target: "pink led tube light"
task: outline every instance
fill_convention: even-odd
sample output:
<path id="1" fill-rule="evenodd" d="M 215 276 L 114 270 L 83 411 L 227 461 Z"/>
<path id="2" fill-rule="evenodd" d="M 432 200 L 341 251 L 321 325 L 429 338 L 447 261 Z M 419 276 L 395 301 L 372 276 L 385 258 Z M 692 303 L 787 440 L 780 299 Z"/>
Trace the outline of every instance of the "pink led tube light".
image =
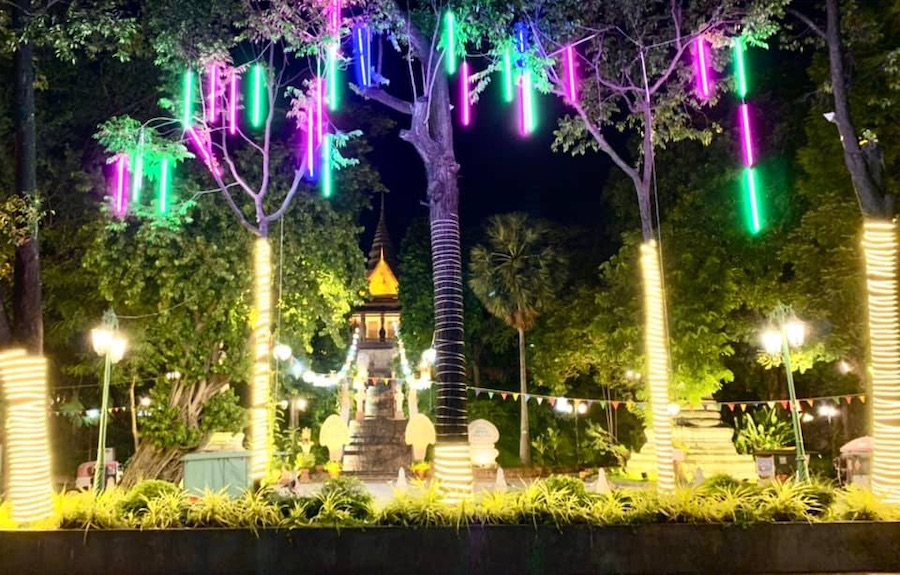
<path id="1" fill-rule="evenodd" d="M 709 64 L 709 56 L 707 52 L 706 40 L 702 37 L 698 37 L 696 41 L 696 68 L 697 90 L 700 96 L 704 99 L 709 99 L 711 92 L 711 86 Z"/>
<path id="2" fill-rule="evenodd" d="M 325 83 L 323 78 L 319 77 L 315 79 L 316 93 L 316 143 L 318 144 L 322 141 L 324 134 L 324 103 L 325 97 L 324 93 Z"/>
<path id="3" fill-rule="evenodd" d="M 753 167 L 755 164 L 755 153 L 754 153 L 750 119 L 749 108 L 746 103 L 742 103 L 739 108 L 740 129 L 741 133 L 744 162 L 746 167 Z"/>
<path id="4" fill-rule="evenodd" d="M 208 93 L 207 97 L 208 101 L 208 117 L 210 122 L 217 122 L 219 113 L 218 106 L 218 90 L 219 74 L 220 70 L 219 65 L 214 63 L 214 64 L 209 65 L 207 73 L 208 75 Z"/>
<path id="5" fill-rule="evenodd" d="M 116 169 L 115 178 L 113 204 L 113 211 L 115 216 L 122 218 L 127 214 L 127 195 L 128 165 L 128 156 L 125 154 L 120 154 L 116 162 L 115 171 Z"/>
<path id="6" fill-rule="evenodd" d="M 460 70 L 460 120 L 463 126 L 469 126 L 471 122 L 471 101 L 469 83 L 469 69 L 467 61 L 463 60 Z"/>
<path id="7" fill-rule="evenodd" d="M 237 119 L 238 97 L 238 74 L 236 70 L 232 70 L 230 76 L 228 118 L 228 128 L 229 134 L 233 135 L 237 133 Z"/>
<path id="8" fill-rule="evenodd" d="M 307 148 L 306 152 L 307 162 L 307 173 L 309 178 L 315 178 L 315 136 L 314 113 L 311 107 L 307 109 L 307 128 L 306 132 Z"/>
<path id="9" fill-rule="evenodd" d="M 577 101 L 576 83 L 575 60 L 575 51 L 574 46 L 570 45 L 565 48 L 565 70 L 566 96 L 570 104 L 575 104 Z"/>

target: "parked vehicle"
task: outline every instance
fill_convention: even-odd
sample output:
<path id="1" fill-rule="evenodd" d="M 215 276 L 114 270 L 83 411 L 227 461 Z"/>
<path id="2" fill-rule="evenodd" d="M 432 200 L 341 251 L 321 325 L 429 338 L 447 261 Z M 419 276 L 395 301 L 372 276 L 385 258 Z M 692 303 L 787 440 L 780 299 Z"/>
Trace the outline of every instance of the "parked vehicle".
<path id="1" fill-rule="evenodd" d="M 92 487 L 97 461 L 89 461 L 79 465 L 77 469 L 75 487 L 78 490 L 86 490 Z M 116 461 L 108 461 L 104 463 L 106 468 L 105 479 L 105 487 L 107 488 L 120 484 L 122 477 L 122 472 L 120 463 Z"/>

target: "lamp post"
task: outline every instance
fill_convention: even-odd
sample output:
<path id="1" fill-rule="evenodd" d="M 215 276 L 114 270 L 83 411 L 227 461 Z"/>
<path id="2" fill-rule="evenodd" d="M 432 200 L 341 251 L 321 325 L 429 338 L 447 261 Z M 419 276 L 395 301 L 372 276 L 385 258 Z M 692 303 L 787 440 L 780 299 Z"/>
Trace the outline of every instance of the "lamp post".
<path id="1" fill-rule="evenodd" d="M 118 324 L 116 316 L 112 309 L 104 313 L 102 326 L 91 330 L 92 347 L 97 354 L 104 356 L 104 373 L 102 385 L 102 397 L 99 418 L 99 433 L 97 453 L 94 477 L 94 492 L 99 495 L 105 487 L 105 473 L 106 463 L 105 459 L 106 435 L 108 416 L 109 394 L 112 364 L 116 363 L 122 359 L 128 342 L 118 333 Z"/>
<path id="2" fill-rule="evenodd" d="M 780 305 L 775 309 L 773 317 L 776 324 L 762 334 L 762 343 L 766 352 L 773 355 L 781 354 L 785 368 L 790 401 L 790 406 L 796 451 L 796 467 L 798 480 L 806 482 L 809 478 L 796 395 L 791 366 L 790 348 L 801 346 L 805 338 L 805 324 L 794 316 L 789 308 Z"/>

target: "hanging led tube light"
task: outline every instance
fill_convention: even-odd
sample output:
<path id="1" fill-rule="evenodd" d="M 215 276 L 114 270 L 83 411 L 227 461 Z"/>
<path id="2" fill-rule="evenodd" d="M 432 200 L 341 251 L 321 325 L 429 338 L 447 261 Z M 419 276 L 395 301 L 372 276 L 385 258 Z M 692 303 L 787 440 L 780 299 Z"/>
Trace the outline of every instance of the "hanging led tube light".
<path id="1" fill-rule="evenodd" d="M 755 235 L 762 230 L 763 218 L 758 179 L 756 168 L 757 155 L 754 146 L 751 112 L 749 106 L 745 100 L 748 90 L 748 84 L 745 59 L 745 49 L 742 39 L 737 39 L 733 49 L 736 92 L 741 101 L 738 107 L 738 120 L 744 170 L 742 179 L 745 199 L 748 227 L 751 233 Z"/>
<path id="2" fill-rule="evenodd" d="M 255 129 L 261 128 L 263 124 L 265 113 L 265 92 L 266 90 L 263 65 L 256 63 L 251 68 L 250 121 L 251 127 Z"/>
<path id="3" fill-rule="evenodd" d="M 315 155 L 315 135 L 316 133 L 314 117 L 314 110 L 310 105 L 306 112 L 307 119 L 306 134 L 306 148 L 307 170 L 307 175 L 309 179 L 315 179 L 317 174 L 315 167 L 316 162 Z"/>
<path id="4" fill-rule="evenodd" d="M 119 154 L 115 163 L 115 176 L 113 202 L 113 212 L 116 217 L 124 218 L 127 213 L 128 167 L 129 157 L 125 154 Z"/>
<path id="5" fill-rule="evenodd" d="M 189 69 L 185 71 L 183 78 L 183 91 L 182 114 L 182 125 L 185 130 L 191 126 L 193 122 L 193 104 L 194 96 L 193 92 L 194 84 L 194 72 Z"/>
<path id="6" fill-rule="evenodd" d="M 333 178 L 331 160 L 331 142 L 332 138 L 330 134 L 325 134 L 321 146 L 322 151 L 321 176 L 321 189 L 323 197 L 330 198 L 333 192 Z"/>
<path id="7" fill-rule="evenodd" d="M 365 88 L 371 87 L 371 29 L 367 26 L 362 25 L 356 27 L 354 31 L 353 38 L 354 53 L 356 65 L 356 79 L 359 86 Z"/>
<path id="8" fill-rule="evenodd" d="M 228 112 L 228 131 L 230 135 L 234 135 L 237 133 L 238 121 L 237 117 L 238 101 L 238 75 L 237 70 L 232 69 L 230 74 Z"/>
<path id="9" fill-rule="evenodd" d="M 471 122 L 471 102 L 469 68 L 467 61 L 463 59 L 460 69 L 460 121 L 463 126 L 469 126 Z"/>
<path id="10" fill-rule="evenodd" d="M 520 91 L 519 98 L 520 108 L 519 112 L 520 120 L 520 134 L 523 136 L 528 136 L 534 131 L 535 123 L 533 104 L 533 97 L 532 74 L 529 68 L 520 74 Z"/>
<path id="11" fill-rule="evenodd" d="M 325 114 L 325 82 L 323 78 L 319 77 L 315 79 L 316 101 L 316 137 L 317 143 L 321 142 L 324 136 L 325 122 L 324 118 Z"/>
<path id="12" fill-rule="evenodd" d="M 695 42 L 696 64 L 695 76 L 697 92 L 700 97 L 705 100 L 709 99 L 711 92 L 711 72 L 709 64 L 710 60 L 707 48 L 707 44 L 704 36 L 698 36 Z"/>
<path id="13" fill-rule="evenodd" d="M 514 77 L 512 65 L 511 48 L 510 46 L 506 46 L 504 50 L 503 59 L 503 66 L 502 71 L 503 79 L 504 101 L 507 103 L 511 103 L 514 98 Z"/>
<path id="14" fill-rule="evenodd" d="M 578 98 L 576 84 L 576 69 L 575 49 L 573 45 L 569 45 L 565 47 L 564 56 L 564 74 L 566 98 L 570 104 L 577 104 Z"/>
<path id="15" fill-rule="evenodd" d="M 444 17 L 444 48 L 445 66 L 446 72 L 450 75 L 455 74 L 457 68 L 456 45 L 456 23 L 455 16 L 451 10 L 447 10 Z"/>
<path id="16" fill-rule="evenodd" d="M 143 176 L 143 171 L 145 134 L 142 128 L 140 133 L 138 147 L 131 160 L 130 165 L 134 166 L 132 180 L 132 195 L 131 202 L 136 205 L 140 202 L 140 194 L 142 190 Z"/>
<path id="17" fill-rule="evenodd" d="M 207 76 L 208 89 L 207 96 L 207 121 L 213 123 L 217 121 L 219 116 L 218 99 L 220 66 L 216 63 L 208 65 Z"/>
<path id="18" fill-rule="evenodd" d="M 337 63 L 338 59 L 340 42 L 341 18 L 341 0 L 333 0 L 330 9 L 330 34 L 332 37 L 327 48 L 326 65 L 327 93 L 328 109 L 333 112 L 338 109 L 340 96 L 339 93 L 339 71 Z"/>
<path id="19" fill-rule="evenodd" d="M 197 151 L 210 171 L 212 173 L 216 176 L 221 176 L 221 170 L 212 153 L 211 143 L 204 140 L 193 126 L 186 131 L 189 136 Z"/>

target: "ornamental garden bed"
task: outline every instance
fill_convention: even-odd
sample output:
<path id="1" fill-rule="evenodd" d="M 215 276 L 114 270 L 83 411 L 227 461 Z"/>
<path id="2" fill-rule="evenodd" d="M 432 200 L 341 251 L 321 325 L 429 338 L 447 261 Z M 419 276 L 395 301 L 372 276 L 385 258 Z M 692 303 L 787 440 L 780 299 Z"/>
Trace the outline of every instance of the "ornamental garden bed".
<path id="1" fill-rule="evenodd" d="M 900 572 L 900 526 L 898 508 L 881 502 L 867 491 L 835 489 L 818 483 L 789 483 L 758 487 L 721 477 L 662 496 L 650 490 L 621 489 L 609 494 L 591 494 L 577 477 L 552 477 L 506 492 L 484 492 L 471 503 L 452 507 L 443 504 L 436 485 L 418 484 L 376 509 L 363 483 L 344 478 L 327 482 L 317 494 L 301 497 L 266 488 L 234 499 L 221 492 L 192 497 L 174 485 L 158 481 L 143 482 L 129 492 L 110 490 L 95 498 L 90 492 L 58 496 L 54 517 L 43 523 L 0 531 L 0 574 L 51 573 L 132 574 L 155 573 L 455 573 L 479 574 L 714 573 L 787 573 Z M 7 504 L 0 507 L 0 526 L 10 526 Z"/>

